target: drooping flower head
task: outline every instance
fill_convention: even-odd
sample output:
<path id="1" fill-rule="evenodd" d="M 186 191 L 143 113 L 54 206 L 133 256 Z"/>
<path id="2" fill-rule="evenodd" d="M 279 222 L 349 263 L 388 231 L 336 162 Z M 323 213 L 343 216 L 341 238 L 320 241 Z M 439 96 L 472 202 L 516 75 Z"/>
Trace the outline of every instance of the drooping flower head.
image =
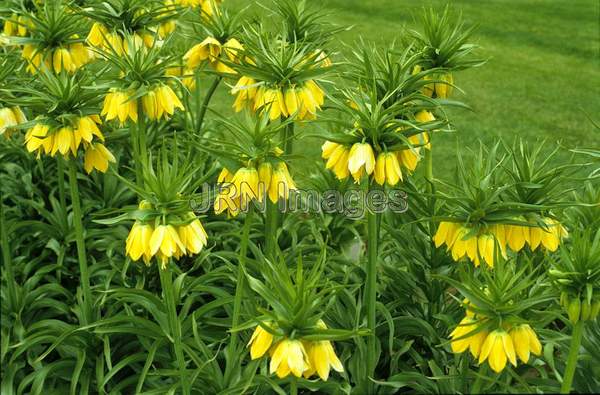
<path id="1" fill-rule="evenodd" d="M 184 106 L 173 88 L 178 84 L 179 80 L 167 71 L 175 60 L 173 57 L 164 55 L 161 48 L 148 48 L 139 44 L 135 44 L 135 38 L 131 36 L 126 36 L 127 50 L 120 54 L 114 51 L 103 52 L 104 56 L 115 67 L 109 82 L 112 86 L 104 98 L 102 113 L 106 120 L 118 120 L 121 125 L 130 119 L 134 123 L 138 122 L 139 117 L 144 115 L 151 120 L 168 119 L 174 115 L 177 109 L 184 111 Z"/>
<path id="2" fill-rule="evenodd" d="M 120 55 L 126 52 L 132 44 L 138 46 L 144 46 L 148 48 L 158 45 L 174 31 L 177 16 L 180 8 L 170 1 L 165 2 L 137 0 L 109 0 L 102 3 L 94 3 L 82 10 L 82 13 L 93 21 L 90 29 L 86 36 L 86 40 L 89 45 L 105 52 L 113 52 Z"/>
<path id="3" fill-rule="evenodd" d="M 242 211 L 246 210 L 252 202 L 259 204 L 265 203 L 267 199 L 276 204 L 280 199 L 287 200 L 291 191 L 296 190 L 296 185 L 290 172 L 288 159 L 279 147 L 277 137 L 286 124 L 274 124 L 268 122 L 268 116 L 256 117 L 248 115 L 242 119 L 238 120 L 220 119 L 222 138 L 217 141 L 213 138 L 201 138 L 198 148 L 218 156 L 224 166 L 217 180 L 219 190 L 214 202 L 214 209 L 217 214 L 227 211 L 230 216 L 237 216 Z M 222 141 L 227 141 L 225 149 Z"/>
<path id="4" fill-rule="evenodd" d="M 82 27 L 77 15 L 72 12 L 60 2 L 44 2 L 37 12 L 28 14 L 27 19 L 28 32 L 26 37 L 10 39 L 15 43 L 22 44 L 21 56 L 27 63 L 27 69 L 32 75 L 45 68 L 59 74 L 62 70 L 71 74 L 95 58 L 93 53 L 84 43 Z"/>
<path id="5" fill-rule="evenodd" d="M 524 363 L 529 363 L 530 355 L 541 355 L 541 344 L 536 333 L 529 323 L 535 322 L 533 310 L 535 306 L 543 304 L 549 299 L 540 292 L 530 292 L 530 287 L 535 280 L 531 274 L 525 275 L 523 269 L 516 270 L 514 266 L 500 261 L 494 272 L 485 275 L 485 283 L 471 275 L 463 275 L 460 280 L 447 279 L 452 286 L 456 286 L 460 293 L 471 295 L 470 299 L 464 299 L 465 316 L 449 335 L 451 348 L 454 353 L 462 353 L 468 350 L 479 364 L 486 362 L 497 373 L 501 372 L 508 362 L 516 367 L 518 358 Z"/>
<path id="6" fill-rule="evenodd" d="M 449 7 L 446 7 L 443 12 L 439 13 L 432 8 L 424 10 L 422 17 L 423 32 L 411 31 L 407 38 L 407 43 L 419 59 L 418 64 L 413 68 L 415 74 L 427 70 L 434 71 L 423 76 L 423 80 L 432 82 L 423 87 L 423 93 L 430 97 L 444 99 L 448 98 L 452 93 L 454 85 L 454 72 L 478 66 L 486 62 L 483 60 L 474 58 L 471 54 L 477 49 L 476 45 L 469 43 L 474 27 L 467 27 L 460 15 L 454 17 L 450 11 Z"/>
<path id="7" fill-rule="evenodd" d="M 36 77 L 36 82 L 28 86 L 14 88 L 13 92 L 19 96 L 16 102 L 25 106 L 31 111 L 33 119 L 28 122 L 31 126 L 27 130 L 24 141 L 26 149 L 30 152 L 37 153 L 38 157 L 43 154 L 53 156 L 60 155 L 66 158 L 77 158 L 81 148 L 84 152 L 84 168 L 89 174 L 93 169 L 106 173 L 109 163 L 113 163 L 117 160 L 106 147 L 105 137 L 101 130 L 102 122 L 99 116 L 99 99 L 96 92 L 89 88 L 89 78 L 84 74 L 69 75 L 65 74 L 55 75 L 47 71 L 43 71 Z"/>
<path id="8" fill-rule="evenodd" d="M 232 77 L 237 73 L 231 66 L 232 63 L 238 63 L 244 50 L 243 44 L 239 41 L 240 21 L 241 14 L 237 13 L 231 14 L 224 9 L 218 12 L 209 14 L 203 13 L 204 18 L 198 21 L 194 21 L 193 24 L 195 35 L 189 38 L 197 43 L 188 50 L 183 57 L 187 70 L 197 70 L 208 66 L 213 70 L 226 77 Z"/>
<path id="9" fill-rule="evenodd" d="M 181 165 L 174 142 L 163 146 L 157 158 L 157 165 L 144 168 L 144 178 L 143 189 L 134 188 L 142 199 L 137 209 L 129 212 L 129 218 L 135 220 L 125 243 L 125 252 L 134 262 L 143 259 L 146 265 L 151 265 L 152 258 L 156 258 L 162 269 L 166 268 L 170 260 L 178 260 L 185 256 L 193 256 L 199 254 L 207 244 L 208 236 L 197 214 L 190 209 L 195 198 L 191 180 L 198 174 L 199 169 L 198 164 L 187 162 Z"/>
<path id="10" fill-rule="evenodd" d="M 291 118 L 302 120 L 314 119 L 325 102 L 324 78 L 331 70 L 330 63 L 316 44 L 307 40 L 301 40 L 290 42 L 280 35 L 275 35 L 260 29 L 247 28 L 243 34 L 244 50 L 237 63 L 232 63 L 231 67 L 237 71 L 240 76 L 231 93 L 237 96 L 233 106 L 236 112 L 246 108 L 252 112 L 266 112 L 272 120 Z"/>
<path id="11" fill-rule="evenodd" d="M 316 303 L 326 295 L 317 291 L 317 273 L 312 272 L 308 275 L 302 288 L 297 286 L 291 279 L 289 272 L 283 272 L 282 263 L 266 263 L 273 272 L 263 275 L 268 279 L 281 281 L 278 287 L 270 286 L 255 278 L 252 283 L 258 285 L 252 288 L 271 305 L 273 310 L 256 319 L 258 323 L 248 343 L 252 360 L 270 356 L 269 372 L 282 379 L 290 375 L 308 378 L 316 376 L 327 382 L 332 369 L 342 374 L 344 368 L 341 361 L 335 351 L 332 339 L 343 339 L 351 336 L 352 331 L 336 330 L 337 336 L 331 337 L 332 333 L 323 320 L 316 315 Z M 288 300 L 282 300 L 279 293 L 284 289 L 292 291 L 287 294 Z M 298 303 L 310 303 L 310 305 L 298 309 Z M 299 299 L 310 295 L 314 298 Z M 322 262 L 317 262 L 319 268 Z M 272 291 L 265 291 L 271 287 Z"/>

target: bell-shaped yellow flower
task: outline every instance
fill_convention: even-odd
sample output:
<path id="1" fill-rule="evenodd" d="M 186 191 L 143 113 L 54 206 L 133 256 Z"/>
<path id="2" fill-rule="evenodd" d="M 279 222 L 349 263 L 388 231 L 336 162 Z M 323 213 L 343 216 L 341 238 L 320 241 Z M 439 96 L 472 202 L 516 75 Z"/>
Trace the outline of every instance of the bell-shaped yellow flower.
<path id="1" fill-rule="evenodd" d="M 488 332 L 484 330 L 478 330 L 478 328 L 480 321 L 471 316 L 467 315 L 451 333 L 450 338 L 452 339 L 451 346 L 453 352 L 457 353 L 461 353 L 469 349 L 472 355 L 476 358 L 479 356 L 482 346 L 488 334 Z"/>
<path id="2" fill-rule="evenodd" d="M 85 150 L 84 161 L 84 167 L 85 171 L 89 174 L 94 169 L 95 169 L 103 173 L 105 173 L 108 168 L 109 162 L 115 164 L 116 160 L 114 156 L 103 144 L 99 143 L 92 143 L 87 146 Z"/>
<path id="3" fill-rule="evenodd" d="M 336 371 L 340 373 L 344 371 L 343 365 L 337 356 L 333 347 L 330 341 L 324 340 L 322 341 L 318 341 L 306 342 L 305 347 L 307 351 L 309 364 L 311 366 L 303 373 L 304 377 L 308 378 L 316 372 L 323 381 L 327 381 L 332 368 Z"/>
<path id="4" fill-rule="evenodd" d="M 126 255 L 130 257 L 133 261 L 137 261 L 143 256 L 146 264 L 148 265 L 152 256 L 150 245 L 150 241 L 154 230 L 150 224 L 146 224 L 136 221 L 132 227 L 126 240 Z"/>
<path id="5" fill-rule="evenodd" d="M 10 132 L 11 134 L 13 128 L 19 124 L 27 122 L 26 116 L 19 107 L 6 107 L 4 108 L 0 108 L 0 135 L 5 135 L 5 137 L 10 137 Z"/>
<path id="6" fill-rule="evenodd" d="M 359 182 L 364 170 L 364 172 L 368 175 L 372 174 L 375 168 L 375 159 L 372 147 L 367 143 L 355 143 L 350 150 L 348 158 L 348 169 L 354 178 L 355 182 Z"/>
<path id="7" fill-rule="evenodd" d="M 380 186 L 387 182 L 387 185 L 394 186 L 403 179 L 401 168 L 398 160 L 396 154 L 389 152 L 381 152 L 377 158 L 374 171 L 374 179 Z"/>
<path id="8" fill-rule="evenodd" d="M 530 353 L 540 356 L 543 348 L 536 334 L 528 324 L 522 324 L 511 329 L 509 333 L 512 339 L 516 353 L 519 358 L 522 362 L 527 363 L 530 357 Z"/>
<path id="9" fill-rule="evenodd" d="M 479 364 L 480 364 L 487 360 L 491 368 L 498 373 L 502 371 L 506 365 L 507 359 L 513 366 L 517 366 L 516 355 L 513 340 L 509 334 L 504 329 L 498 329 L 491 332 L 486 338 L 481 348 L 481 351 L 479 357 Z"/>
<path id="10" fill-rule="evenodd" d="M 185 250 L 189 253 L 193 254 L 197 254 L 201 251 L 203 247 L 207 245 L 207 236 L 206 232 L 199 219 L 195 218 L 193 221 L 186 225 L 179 226 L 177 230 L 182 243 L 185 247 Z"/>
<path id="11" fill-rule="evenodd" d="M 272 174 L 271 180 L 269 184 L 268 194 L 269 198 L 273 203 L 277 203 L 279 198 L 288 199 L 290 191 L 297 189 L 295 184 L 289 172 L 287 165 L 283 162 L 279 162 L 276 166 Z"/>
<path id="12" fill-rule="evenodd" d="M 297 377 L 301 377 L 304 372 L 310 368 L 307 354 L 303 344 L 300 340 L 283 339 L 274 346 L 272 352 L 270 364 L 270 374 L 276 373 L 279 378 L 287 377 L 290 373 Z"/>
<path id="13" fill-rule="evenodd" d="M 152 255 L 156 255 L 159 251 L 160 253 L 159 257 L 163 268 L 165 268 L 167 259 L 173 257 L 177 257 L 186 252 L 183 244 L 175 227 L 169 224 L 170 225 L 160 225 L 155 228 L 150 239 L 150 250 Z"/>
<path id="14" fill-rule="evenodd" d="M 105 97 L 102 110 L 101 115 L 105 116 L 106 120 L 110 120 L 118 118 L 122 125 L 129 117 L 135 123 L 138 119 L 137 100 L 133 98 L 135 92 L 129 91 L 111 90 Z"/>
<path id="15" fill-rule="evenodd" d="M 187 51 L 183 58 L 186 62 L 186 66 L 191 69 L 198 67 L 203 61 L 216 62 L 221 52 L 221 43 L 213 37 L 208 37 L 198 44 L 197 44 Z"/>
<path id="16" fill-rule="evenodd" d="M 261 357 L 268 351 L 272 344 L 273 340 L 273 335 L 262 327 L 260 324 L 255 329 L 252 335 L 250 340 L 247 345 L 250 347 L 250 352 L 252 361 Z"/>

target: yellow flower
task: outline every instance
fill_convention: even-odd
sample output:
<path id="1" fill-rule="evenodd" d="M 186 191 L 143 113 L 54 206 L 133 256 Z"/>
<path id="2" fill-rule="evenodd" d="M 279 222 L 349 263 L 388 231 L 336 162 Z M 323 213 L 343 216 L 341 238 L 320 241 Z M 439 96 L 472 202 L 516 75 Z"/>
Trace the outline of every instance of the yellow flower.
<path id="1" fill-rule="evenodd" d="M 206 232 L 201 223 L 199 219 L 196 218 L 189 223 L 189 224 L 178 227 L 178 233 L 182 243 L 187 251 L 192 254 L 197 254 L 201 251 L 203 247 L 207 245 L 207 236 Z"/>
<path id="2" fill-rule="evenodd" d="M 105 38 L 108 34 L 108 29 L 102 24 L 96 21 L 92 26 L 86 40 L 90 45 L 97 47 L 101 46 L 105 42 Z"/>
<path id="3" fill-rule="evenodd" d="M 489 334 L 482 345 L 479 357 L 479 364 L 483 363 L 487 358 L 489 366 L 497 373 L 501 372 L 505 366 L 508 359 L 513 366 L 517 366 L 515 351 L 513 341 L 510 335 L 505 330 L 497 329 Z"/>
<path id="4" fill-rule="evenodd" d="M 542 347 L 540 342 L 536 334 L 528 324 L 522 324 L 511 329 L 509 333 L 512 339 L 516 353 L 519 358 L 522 362 L 527 363 L 532 352 L 535 355 L 541 355 Z"/>
<path id="5" fill-rule="evenodd" d="M 200 7 L 204 15 L 211 16 L 214 12 L 218 11 L 218 4 L 223 0 L 174 0 L 174 2 L 179 4 L 185 6 L 193 8 Z"/>
<path id="6" fill-rule="evenodd" d="M 19 107 L 15 107 L 9 108 L 8 106 L 4 108 L 0 108 L 0 135 L 4 135 L 8 138 L 14 127 L 22 123 L 28 122 L 25 115 Z"/>
<path id="7" fill-rule="evenodd" d="M 316 372 L 322 380 L 327 381 L 328 379 L 331 368 L 340 373 L 344 371 L 342 363 L 337 356 L 333 347 L 330 341 L 315 341 L 307 343 L 305 347 L 308 356 L 308 360 L 310 367 L 302 374 L 307 378 L 311 376 Z"/>
<path id="8" fill-rule="evenodd" d="M 273 335 L 262 327 L 260 324 L 255 329 L 247 346 L 250 346 L 250 351 L 251 359 L 254 360 L 259 358 L 263 356 L 269 349 L 273 341 Z"/>
<path id="9" fill-rule="evenodd" d="M 400 164 L 395 153 L 390 152 L 381 152 L 379 155 L 375 164 L 374 175 L 375 180 L 380 186 L 387 182 L 390 186 L 394 186 L 403 179 Z"/>
<path id="10" fill-rule="evenodd" d="M 240 112 L 243 108 L 252 106 L 255 97 L 257 93 L 257 89 L 256 82 L 254 79 L 248 77 L 242 76 L 238 81 L 231 91 L 232 94 L 237 94 L 237 96 L 233 106 L 236 112 Z"/>
<path id="11" fill-rule="evenodd" d="M 137 100 L 133 99 L 134 91 L 127 91 L 111 90 L 105 97 L 101 115 L 105 116 L 106 120 L 110 120 L 118 118 L 122 125 L 129 117 L 133 122 L 137 122 L 138 117 L 137 108 Z"/>
<path id="12" fill-rule="evenodd" d="M 218 62 L 218 58 L 221 52 L 221 43 L 216 39 L 212 37 L 208 37 L 199 44 L 197 44 L 187 51 L 183 58 L 186 62 L 187 68 L 193 69 L 199 66 L 202 62 L 207 60 L 211 63 Z"/>
<path id="13" fill-rule="evenodd" d="M 132 227 L 126 240 L 126 255 L 130 257 L 133 261 L 137 261 L 143 256 L 146 264 L 149 264 L 152 255 L 150 245 L 151 238 L 154 230 L 152 226 L 148 224 L 144 224 L 138 221 L 136 221 Z"/>
<path id="14" fill-rule="evenodd" d="M 450 334 L 450 338 L 453 339 L 451 343 L 451 348 L 454 353 L 461 353 L 467 350 L 469 346 L 470 342 L 470 337 L 462 337 L 475 330 L 475 325 L 477 321 L 469 316 L 463 318 L 463 319 L 458 325 Z"/>
<path id="15" fill-rule="evenodd" d="M 375 166 L 375 159 L 372 147 L 366 143 L 356 143 L 351 147 L 348 159 L 348 169 L 357 183 L 359 182 L 364 170 L 368 176 L 373 173 Z"/>
<path id="16" fill-rule="evenodd" d="M 244 209 L 248 207 L 248 205 L 252 199 L 261 200 L 263 199 L 259 197 L 259 175 L 257 169 L 253 167 L 243 167 L 238 169 L 231 181 L 233 185 L 234 191 L 233 197 L 239 197 L 241 205 Z"/>
<path id="17" fill-rule="evenodd" d="M 276 373 L 279 378 L 287 377 L 291 373 L 297 377 L 301 377 L 304 372 L 310 368 L 307 354 L 303 344 L 300 340 L 283 339 L 274 346 L 271 357 L 270 366 L 270 374 Z"/>
<path id="18" fill-rule="evenodd" d="M 167 85 L 162 85 L 154 89 L 154 99 L 156 111 L 151 114 L 157 117 L 155 118 L 151 117 L 150 113 L 147 113 L 150 119 L 159 119 L 163 114 L 166 119 L 174 113 L 176 107 L 180 109 L 180 110 L 184 111 L 184 107 L 180 100 L 171 88 Z"/>
<path id="19" fill-rule="evenodd" d="M 185 248 L 175 228 L 171 225 L 158 225 L 153 232 L 150 241 L 150 251 L 153 256 L 160 252 L 158 255 L 161 262 L 163 270 L 166 266 L 167 258 L 176 257 L 176 258 L 185 252 Z"/>
<path id="20" fill-rule="evenodd" d="M 240 200 L 238 195 L 236 198 L 236 192 L 231 183 L 234 176 L 227 168 L 223 168 L 218 177 L 217 182 L 220 186 L 219 193 L 216 198 L 214 204 L 214 208 L 215 214 L 219 214 L 228 209 L 228 214 L 235 217 L 240 213 Z"/>
<path id="21" fill-rule="evenodd" d="M 176 21 L 174 20 L 170 20 L 160 24 L 157 30 L 157 32 L 158 36 L 162 39 L 166 38 L 169 35 L 175 30 L 176 26 Z"/>
<path id="22" fill-rule="evenodd" d="M 73 62 L 75 69 L 79 68 L 91 61 L 94 57 L 92 51 L 82 43 L 74 43 L 69 46 L 69 50 L 72 62 Z"/>
<path id="23" fill-rule="evenodd" d="M 189 89 L 194 89 L 196 85 L 196 81 L 194 77 L 194 71 L 185 67 L 180 66 L 171 67 L 167 68 L 166 73 L 164 73 L 168 76 L 172 76 L 179 77 L 184 85 Z"/>
<path id="24" fill-rule="evenodd" d="M 283 162 L 279 162 L 273 172 L 271 180 L 269 184 L 268 194 L 270 199 L 273 203 L 277 203 L 280 197 L 287 200 L 289 196 L 289 192 L 297 189 L 295 184 L 290 174 L 286 164 Z"/>
<path id="25" fill-rule="evenodd" d="M 561 239 L 568 236 L 567 230 L 557 221 L 549 218 L 545 218 L 544 220 L 548 228 L 543 230 L 541 238 L 541 243 L 544 247 L 550 251 L 556 251 L 560 243 Z"/>
<path id="26" fill-rule="evenodd" d="M 518 225 L 505 225 L 506 233 L 506 240 L 508 245 L 513 251 L 517 252 L 521 250 L 525 245 L 529 238 L 529 231 L 527 227 Z"/>
<path id="27" fill-rule="evenodd" d="M 101 143 L 92 143 L 87 146 L 85 150 L 84 161 L 84 167 L 85 171 L 89 174 L 94 169 L 95 169 L 103 173 L 108 169 L 109 162 L 114 163 L 116 162 L 115 158 L 111 152 Z"/>

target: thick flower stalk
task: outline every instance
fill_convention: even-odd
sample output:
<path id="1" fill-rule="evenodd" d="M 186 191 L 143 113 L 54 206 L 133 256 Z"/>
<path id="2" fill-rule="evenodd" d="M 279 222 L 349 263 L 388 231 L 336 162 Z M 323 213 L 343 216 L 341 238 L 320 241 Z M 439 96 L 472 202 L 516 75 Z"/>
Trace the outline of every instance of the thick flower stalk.
<path id="1" fill-rule="evenodd" d="M 171 221 L 165 220 L 161 217 L 155 217 L 150 220 L 136 220 L 133 225 L 126 240 L 125 252 L 133 261 L 137 261 L 142 257 L 146 265 L 150 265 L 152 257 L 156 257 L 160 264 L 162 269 L 166 269 L 169 258 L 178 259 L 182 256 L 186 255 L 190 256 L 200 253 L 207 243 L 207 235 L 200 221 L 193 212 L 189 212 Z M 145 200 L 138 205 L 140 210 L 154 211 L 153 206 Z"/>
<path id="2" fill-rule="evenodd" d="M 27 122 L 27 118 L 19 106 L 12 107 L 4 107 L 0 108 L 0 134 L 9 139 L 11 135 L 14 131 L 16 126 L 23 123 Z"/>
<path id="3" fill-rule="evenodd" d="M 221 172 L 217 181 L 220 185 L 219 193 L 214 203 L 215 214 L 219 214 L 227 210 L 229 215 L 236 217 L 241 210 L 245 211 L 252 200 L 263 202 L 266 196 L 273 203 L 277 203 L 280 198 L 287 200 L 290 192 L 297 189 L 295 184 L 284 161 L 279 161 L 273 164 L 271 162 L 265 161 L 256 166 L 241 167 L 234 174 L 225 167 Z"/>
<path id="4" fill-rule="evenodd" d="M 256 327 L 248 344 L 250 348 L 251 359 L 254 360 L 262 357 L 268 352 L 271 358 L 269 369 L 271 374 L 275 374 L 281 379 L 291 374 L 296 377 L 302 377 L 309 378 L 316 374 L 324 381 L 328 380 L 331 369 L 340 373 L 344 371 L 343 366 L 336 354 L 331 342 L 326 340 L 309 341 L 300 339 L 292 339 L 274 335 L 261 325 L 267 326 L 273 330 L 273 323 L 264 323 Z M 327 328 L 322 320 L 316 325 L 322 329 Z"/>
<path id="5" fill-rule="evenodd" d="M 77 118 L 66 124 L 58 124 L 54 122 L 39 121 L 27 131 L 25 138 L 26 149 L 30 152 L 37 152 L 38 158 L 42 153 L 54 157 L 57 153 L 66 158 L 77 157 L 79 148 L 82 147 L 84 151 L 84 168 L 89 174 L 94 169 L 102 172 L 106 172 L 109 162 L 115 163 L 115 157 L 104 145 L 105 138 L 98 127 L 101 122 L 98 115 L 91 115 Z"/>

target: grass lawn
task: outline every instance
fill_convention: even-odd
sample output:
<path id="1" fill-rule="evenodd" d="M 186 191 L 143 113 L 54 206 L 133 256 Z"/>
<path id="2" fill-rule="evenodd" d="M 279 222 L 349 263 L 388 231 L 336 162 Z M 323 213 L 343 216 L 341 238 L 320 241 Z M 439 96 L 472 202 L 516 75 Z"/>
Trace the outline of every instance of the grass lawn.
<path id="1" fill-rule="evenodd" d="M 589 114 L 598 122 L 600 111 L 600 29 L 598 21 L 600 3 L 593 0 L 489 0 L 483 1 L 461 0 L 450 2 L 455 11 L 461 11 L 467 23 L 479 26 L 472 40 L 481 46 L 479 54 L 489 61 L 482 67 L 461 72 L 455 76 L 455 83 L 466 93 L 454 95 L 472 107 L 473 111 L 454 109 L 451 114 L 457 133 L 438 134 L 434 141 L 435 168 L 438 173 L 446 173 L 453 165 L 457 147 L 477 147 L 479 139 L 489 144 L 501 137 L 510 142 L 518 136 L 530 141 L 545 139 L 553 146 L 559 140 L 566 148 L 585 147 L 600 147 L 600 131 L 596 130 L 585 115 Z M 415 17 L 419 17 L 422 4 L 431 5 L 441 10 L 448 1 L 386 0 L 323 0 L 324 8 L 331 13 L 330 21 L 342 26 L 354 26 L 352 30 L 340 34 L 340 40 L 351 45 L 361 36 L 380 45 L 386 45 L 397 39 L 404 27 L 416 28 Z M 246 0 L 227 0 L 229 9 L 239 9 L 248 4 Z M 222 91 L 220 96 L 221 105 L 233 103 Z M 310 144 L 307 153 L 317 154 L 317 144 Z M 348 47 L 339 46 L 342 53 L 348 51 Z"/>

